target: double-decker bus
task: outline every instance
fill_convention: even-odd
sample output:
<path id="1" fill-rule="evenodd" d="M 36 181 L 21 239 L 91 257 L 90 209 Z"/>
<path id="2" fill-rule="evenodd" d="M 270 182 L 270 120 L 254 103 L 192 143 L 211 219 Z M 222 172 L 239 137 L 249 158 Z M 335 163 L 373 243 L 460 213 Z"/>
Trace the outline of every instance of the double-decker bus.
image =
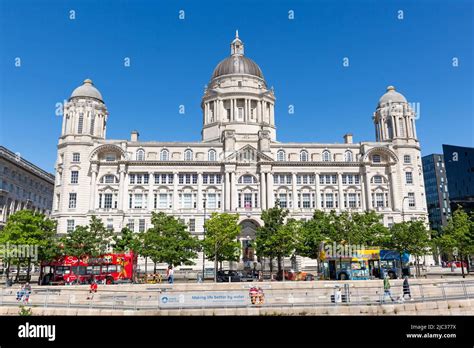
<path id="1" fill-rule="evenodd" d="M 89 284 L 93 280 L 107 284 L 111 284 L 125 282 L 133 282 L 135 278 L 137 261 L 137 256 L 132 252 L 128 253 L 109 253 L 95 258 L 88 256 L 84 256 L 79 258 L 74 256 L 64 256 L 50 262 L 42 262 L 40 270 L 39 285 Z"/>

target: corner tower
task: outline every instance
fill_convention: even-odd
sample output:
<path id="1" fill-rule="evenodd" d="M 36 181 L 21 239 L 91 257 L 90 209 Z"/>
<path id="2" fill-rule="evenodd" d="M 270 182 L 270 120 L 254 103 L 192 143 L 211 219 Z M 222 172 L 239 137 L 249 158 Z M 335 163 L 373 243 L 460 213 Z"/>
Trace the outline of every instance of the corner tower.
<path id="1" fill-rule="evenodd" d="M 206 142 L 221 141 L 225 138 L 232 137 L 237 141 L 244 141 L 248 143 L 257 143 L 260 138 L 268 138 L 272 141 L 276 141 L 276 134 L 274 116 L 274 107 L 275 99 L 273 91 L 268 88 L 260 67 L 252 60 L 244 55 L 244 45 L 238 35 L 237 30 L 235 39 L 231 42 L 230 56 L 221 61 L 216 67 L 209 83 L 205 90 L 201 105 L 203 116 L 202 141 Z"/>

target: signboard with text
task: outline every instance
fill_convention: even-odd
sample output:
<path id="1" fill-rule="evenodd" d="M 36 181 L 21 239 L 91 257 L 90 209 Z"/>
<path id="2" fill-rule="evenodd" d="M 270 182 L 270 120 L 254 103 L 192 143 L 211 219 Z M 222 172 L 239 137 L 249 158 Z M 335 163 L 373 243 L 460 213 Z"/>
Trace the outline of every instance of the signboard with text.
<path id="1" fill-rule="evenodd" d="M 244 291 L 222 292 L 215 292 L 203 291 L 201 292 L 166 293 L 165 293 L 160 296 L 159 305 L 160 308 L 174 308 L 197 307 L 237 307 L 241 306 L 244 307 L 250 304 L 248 292 Z"/>

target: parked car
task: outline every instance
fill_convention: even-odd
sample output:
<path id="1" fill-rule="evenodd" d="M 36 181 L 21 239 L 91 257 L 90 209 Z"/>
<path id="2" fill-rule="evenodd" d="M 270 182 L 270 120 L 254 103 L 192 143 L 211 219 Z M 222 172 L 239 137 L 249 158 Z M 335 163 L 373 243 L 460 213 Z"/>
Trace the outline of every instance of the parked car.
<path id="1" fill-rule="evenodd" d="M 258 278 L 258 275 L 253 273 L 251 270 L 250 272 L 240 273 L 241 277 L 241 281 L 248 282 L 254 281 L 254 280 Z"/>
<path id="2" fill-rule="evenodd" d="M 451 268 L 452 264 L 456 264 L 454 265 L 458 268 L 461 268 L 461 261 L 451 261 L 447 263 L 447 267 Z M 464 268 L 467 268 L 467 266 L 466 262 L 462 261 L 462 264 Z"/>
<path id="3" fill-rule="evenodd" d="M 288 270 L 290 271 L 285 271 L 285 280 L 287 280 L 294 281 L 292 280 L 301 281 L 309 281 L 314 280 L 314 275 L 306 272 L 296 272 L 292 270 Z M 282 271 L 279 271 L 276 276 L 276 280 L 281 281 L 282 279 Z"/>
<path id="4" fill-rule="evenodd" d="M 217 282 L 229 282 L 229 278 L 230 278 L 230 282 L 241 282 L 242 280 L 242 274 L 239 272 L 231 270 L 227 270 L 223 271 L 218 271 L 217 274 L 216 278 Z"/>

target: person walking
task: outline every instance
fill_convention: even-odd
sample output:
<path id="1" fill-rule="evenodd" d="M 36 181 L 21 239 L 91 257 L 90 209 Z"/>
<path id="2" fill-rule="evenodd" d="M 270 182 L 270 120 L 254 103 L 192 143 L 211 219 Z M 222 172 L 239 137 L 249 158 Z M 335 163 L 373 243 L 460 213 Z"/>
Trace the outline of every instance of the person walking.
<path id="1" fill-rule="evenodd" d="M 169 265 L 168 269 L 167 270 L 167 274 L 168 282 L 169 284 L 173 284 L 174 282 L 174 271 L 172 265 Z"/>
<path id="2" fill-rule="evenodd" d="M 340 287 L 338 286 L 336 286 L 336 288 L 334 296 L 334 301 L 336 305 L 340 303 L 342 303 L 342 292 Z"/>
<path id="3" fill-rule="evenodd" d="M 392 302 L 394 302 L 394 300 L 392 296 L 391 289 L 390 290 L 391 286 L 389 280 L 389 278 L 387 274 L 385 274 L 384 281 L 383 280 L 384 290 L 384 295 L 383 302 L 385 302 L 385 297 L 388 296 L 389 296 Z"/>
<path id="4" fill-rule="evenodd" d="M 411 299 L 409 300 L 413 300 L 411 296 L 410 286 L 408 280 L 408 276 L 406 276 L 404 277 L 403 286 L 403 298 L 405 299 L 407 295 Z"/>

